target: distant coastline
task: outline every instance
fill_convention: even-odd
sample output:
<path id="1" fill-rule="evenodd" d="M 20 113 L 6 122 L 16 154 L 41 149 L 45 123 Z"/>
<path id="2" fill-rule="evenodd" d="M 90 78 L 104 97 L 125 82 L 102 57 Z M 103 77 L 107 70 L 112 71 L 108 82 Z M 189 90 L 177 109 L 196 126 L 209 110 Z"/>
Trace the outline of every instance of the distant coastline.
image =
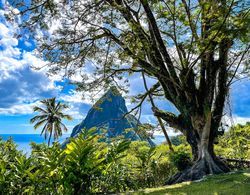
<path id="1" fill-rule="evenodd" d="M 43 136 L 40 136 L 40 134 L 0 134 L 0 137 L 4 140 L 6 140 L 10 138 L 11 137 L 16 144 L 18 149 L 24 151 L 22 152 L 27 153 L 29 154 L 31 150 L 30 146 L 30 142 L 34 142 L 38 144 L 45 143 L 46 143 L 46 141 Z M 162 135 L 155 135 L 153 140 L 157 145 L 165 141 L 165 137 Z M 61 143 L 68 137 L 70 137 L 70 134 L 63 134 L 62 137 L 60 137 L 58 141 Z"/>
<path id="2" fill-rule="evenodd" d="M 4 140 L 6 140 L 10 138 L 11 137 L 16 144 L 18 149 L 24 151 L 22 152 L 27 153 L 29 154 L 31 150 L 30 143 L 33 142 L 38 143 L 36 144 L 47 143 L 43 136 L 40 136 L 40 134 L 0 134 L 0 137 Z M 66 138 L 70 136 L 70 134 L 63 134 L 61 138 L 59 138 L 58 142 L 63 142 Z"/>

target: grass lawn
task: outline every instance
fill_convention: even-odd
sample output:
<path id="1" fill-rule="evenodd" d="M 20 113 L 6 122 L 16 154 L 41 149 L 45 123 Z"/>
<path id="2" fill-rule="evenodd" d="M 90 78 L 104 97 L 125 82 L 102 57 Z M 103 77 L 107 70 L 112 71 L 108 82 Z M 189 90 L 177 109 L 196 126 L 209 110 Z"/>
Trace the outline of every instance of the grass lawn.
<path id="1" fill-rule="evenodd" d="M 176 195 L 211 195 L 250 195 L 250 170 L 245 170 L 247 171 L 242 171 L 234 173 L 211 176 L 206 177 L 203 181 L 197 182 L 186 182 L 169 186 L 166 186 L 158 188 L 151 188 L 132 193 L 130 194 L 152 194 L 159 195 L 163 194 Z"/>

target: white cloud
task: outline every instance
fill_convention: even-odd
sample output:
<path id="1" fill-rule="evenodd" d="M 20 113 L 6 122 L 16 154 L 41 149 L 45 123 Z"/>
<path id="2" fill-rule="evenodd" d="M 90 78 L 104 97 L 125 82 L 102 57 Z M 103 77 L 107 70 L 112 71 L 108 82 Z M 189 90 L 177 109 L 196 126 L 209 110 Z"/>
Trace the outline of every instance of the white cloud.
<path id="1" fill-rule="evenodd" d="M 80 92 L 72 91 L 68 94 L 64 95 L 60 97 L 61 100 L 72 103 L 79 103 L 83 102 L 82 95 Z M 89 103 L 88 101 L 87 103 Z"/>
<path id="2" fill-rule="evenodd" d="M 8 115 L 23 114 L 32 114 L 33 112 L 33 106 L 38 105 L 38 102 L 33 102 L 35 103 L 27 104 L 21 104 L 23 103 L 13 105 L 7 108 L 1 108 L 0 106 L 0 114 Z"/>
<path id="3" fill-rule="evenodd" d="M 71 116 L 74 120 L 77 119 L 75 120 L 80 120 L 80 121 L 84 119 L 86 116 L 86 114 L 81 114 L 79 109 L 76 105 L 75 107 L 73 103 L 72 106 L 68 109 L 67 109 L 65 113 L 66 113 Z"/>
<path id="4" fill-rule="evenodd" d="M 32 45 L 30 42 L 26 41 L 24 43 L 26 47 L 31 47 Z"/>
<path id="5" fill-rule="evenodd" d="M 18 45 L 18 41 L 15 37 L 14 39 L 14 30 L 13 26 L 9 26 L 5 24 L 1 23 L 0 24 L 0 47 L 1 45 L 0 54 L 0 81 L 8 77 L 10 71 L 13 71 L 23 66 L 22 62 L 19 61 L 20 55 L 21 55 L 20 48 L 19 50 L 16 46 Z M 3 12 L 0 12 L 0 17 L 4 17 L 3 14 Z"/>
<path id="6" fill-rule="evenodd" d="M 54 82 L 54 79 L 48 79 L 44 71 L 37 71 L 29 67 L 36 65 L 44 66 L 46 62 L 40 58 L 36 56 L 34 51 L 30 52 L 24 51 L 18 47 L 19 40 L 14 36 L 18 31 L 17 23 L 10 23 L 4 20 L 4 15 L 10 8 L 7 9 L 0 11 L 0 17 L 3 18 L 0 23 L 0 91 L 1 95 L 0 98 L 0 114 L 6 114 L 10 115 L 19 114 L 29 114 L 33 113 L 32 108 L 35 105 L 37 105 L 39 99 L 47 98 L 55 95 L 59 93 L 61 87 L 57 87 Z M 26 45 L 30 45 L 27 42 Z"/>
<path id="7" fill-rule="evenodd" d="M 231 116 L 233 117 L 227 116 L 226 116 L 221 120 L 230 127 L 235 125 L 237 124 L 241 124 L 243 125 L 247 123 L 245 122 L 250 122 L 250 117 L 243 117 L 235 115 Z"/>
<path id="8" fill-rule="evenodd" d="M 9 30 L 4 24 L 0 23 L 0 35 L 1 37 L 5 37 L 8 36 L 9 32 Z M 0 11 L 1 18 L 2 16 L 3 18 L 3 13 L 2 15 Z"/>

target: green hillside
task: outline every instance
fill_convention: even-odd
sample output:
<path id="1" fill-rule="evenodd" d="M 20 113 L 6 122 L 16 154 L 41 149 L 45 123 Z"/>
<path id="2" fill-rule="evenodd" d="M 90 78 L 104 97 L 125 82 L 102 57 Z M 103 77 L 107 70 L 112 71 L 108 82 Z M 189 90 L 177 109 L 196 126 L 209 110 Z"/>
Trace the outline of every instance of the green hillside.
<path id="1" fill-rule="evenodd" d="M 248 171 L 244 171 L 228 174 L 219 175 L 213 176 L 209 176 L 202 181 L 200 182 L 186 182 L 169 186 L 162 187 L 158 188 L 149 188 L 138 192 L 130 193 L 132 194 L 152 194 L 159 195 L 163 194 L 176 195 L 213 195 L 249 195 L 250 193 L 250 170 L 246 170 Z"/>

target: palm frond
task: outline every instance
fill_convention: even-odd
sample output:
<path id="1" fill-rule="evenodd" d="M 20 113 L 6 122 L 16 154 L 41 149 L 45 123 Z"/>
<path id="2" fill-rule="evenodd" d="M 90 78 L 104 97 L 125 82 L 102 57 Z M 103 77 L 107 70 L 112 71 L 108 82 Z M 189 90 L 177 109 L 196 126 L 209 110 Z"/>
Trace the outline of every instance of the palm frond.
<path id="1" fill-rule="evenodd" d="M 63 128 L 63 131 L 66 132 L 68 131 L 67 127 L 61 122 L 60 121 L 60 126 L 64 127 Z"/>
<path id="2" fill-rule="evenodd" d="M 49 112 L 43 108 L 36 106 L 34 108 L 33 106 L 33 111 L 36 112 L 40 112 L 45 114 Z"/>
<path id="3" fill-rule="evenodd" d="M 46 135 L 47 125 L 49 123 L 46 123 L 43 128 L 40 134 L 40 137 L 44 132 Z M 45 139 L 46 139 L 46 138 L 45 137 Z"/>
<path id="4" fill-rule="evenodd" d="M 34 125 L 34 129 L 36 129 L 43 125 L 47 120 L 47 118 L 44 119 L 39 121 Z"/>
<path id="5" fill-rule="evenodd" d="M 42 120 L 48 117 L 47 115 L 38 115 L 30 119 L 30 123 L 34 123 L 34 122 Z"/>
<path id="6" fill-rule="evenodd" d="M 73 120 L 73 119 L 70 115 L 66 114 L 60 113 L 59 117 L 60 115 L 60 118 L 69 120 Z"/>
<path id="7" fill-rule="evenodd" d="M 60 136 L 62 135 L 62 131 L 61 122 L 57 121 L 54 125 L 54 138 L 56 139 Z"/>

